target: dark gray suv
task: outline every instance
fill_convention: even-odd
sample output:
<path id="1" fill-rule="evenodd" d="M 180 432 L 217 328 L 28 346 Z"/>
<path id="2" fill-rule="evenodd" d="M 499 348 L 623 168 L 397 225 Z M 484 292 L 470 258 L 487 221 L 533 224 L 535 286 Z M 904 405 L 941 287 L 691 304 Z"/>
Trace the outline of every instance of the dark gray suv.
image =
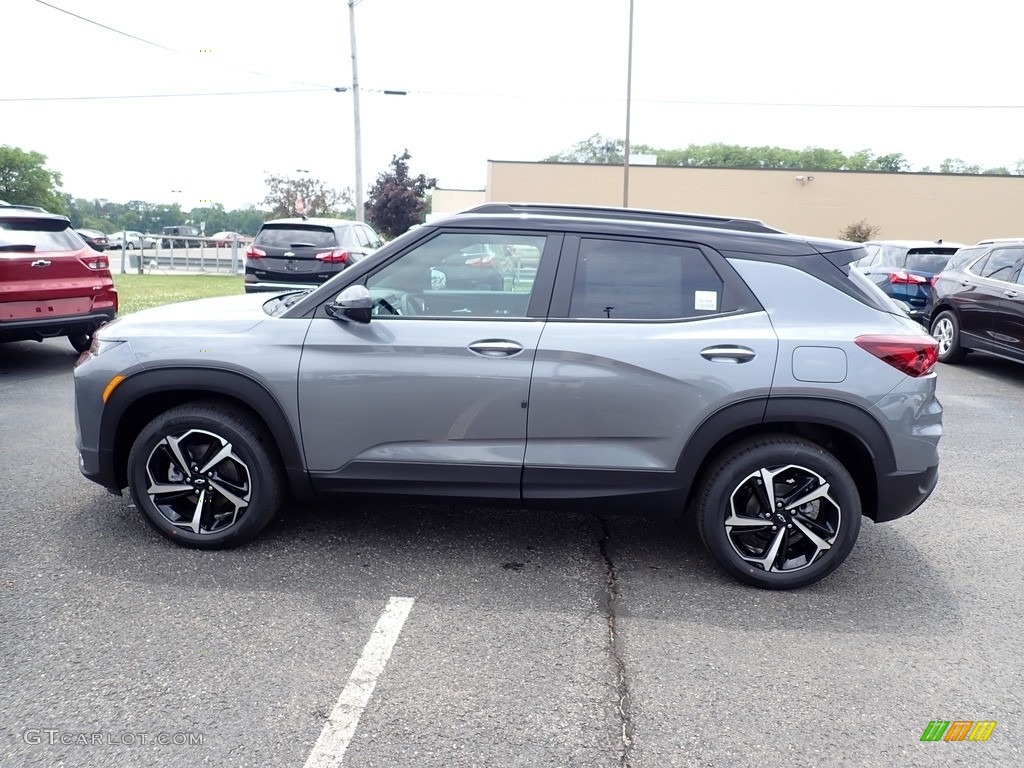
<path id="1" fill-rule="evenodd" d="M 103 328 L 75 370 L 77 441 L 83 475 L 118 494 L 127 486 L 143 516 L 159 533 L 183 545 L 210 549 L 238 545 L 256 536 L 290 497 L 310 499 L 353 493 L 462 499 L 643 514 L 695 512 L 698 532 L 716 561 L 735 578 L 762 588 L 795 588 L 816 582 L 841 565 L 857 539 L 863 515 L 878 523 L 908 515 L 926 500 L 936 483 L 942 409 L 935 396 L 936 342 L 851 265 L 865 254 L 858 244 L 789 235 L 752 220 L 601 208 L 489 204 L 412 230 L 313 290 L 203 300 L 134 313 Z M 444 263 L 469 250 L 499 254 L 504 284 L 483 289 L 445 278 Z"/>
<path id="2" fill-rule="evenodd" d="M 251 245 L 245 252 L 245 267 L 244 286 L 246 292 L 266 292 L 318 286 L 375 251 L 383 244 L 376 231 L 361 222 L 329 218 L 303 218 L 271 220 L 264 223 Z"/>

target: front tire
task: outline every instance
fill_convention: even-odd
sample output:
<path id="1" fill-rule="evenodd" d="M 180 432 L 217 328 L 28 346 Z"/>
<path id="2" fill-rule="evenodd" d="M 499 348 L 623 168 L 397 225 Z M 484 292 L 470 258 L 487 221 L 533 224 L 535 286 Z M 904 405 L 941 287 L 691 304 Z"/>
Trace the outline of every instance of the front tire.
<path id="1" fill-rule="evenodd" d="M 68 339 L 75 351 L 83 353 L 89 350 L 92 340 L 92 334 L 76 334 L 74 335 L 69 335 Z"/>
<path id="2" fill-rule="evenodd" d="M 133 501 L 150 525 L 162 535 L 180 545 L 201 549 L 220 549 L 238 546 L 252 540 L 276 515 L 284 500 L 283 474 L 277 452 L 269 435 L 261 424 L 245 410 L 218 403 L 199 402 L 170 409 L 153 419 L 139 434 L 129 454 L 128 465 L 129 488 Z"/>
<path id="3" fill-rule="evenodd" d="M 716 562 L 733 577 L 749 585 L 767 589 L 795 589 L 818 582 L 840 566 L 852 550 L 860 530 L 862 511 L 859 491 L 848 471 L 832 454 L 808 440 L 782 435 L 759 437 L 736 444 L 723 452 L 703 479 L 698 498 L 697 523 L 702 540 Z"/>
<path id="4" fill-rule="evenodd" d="M 943 363 L 952 364 L 962 362 L 966 357 L 968 350 L 962 347 L 960 339 L 960 328 L 957 316 L 951 310 L 943 310 L 931 324 L 930 333 L 938 343 L 938 360 Z"/>

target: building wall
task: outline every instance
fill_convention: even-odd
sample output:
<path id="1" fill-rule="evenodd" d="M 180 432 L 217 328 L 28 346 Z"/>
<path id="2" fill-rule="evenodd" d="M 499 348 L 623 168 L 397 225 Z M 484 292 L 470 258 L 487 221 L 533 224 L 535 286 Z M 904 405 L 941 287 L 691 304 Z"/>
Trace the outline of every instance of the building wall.
<path id="1" fill-rule="evenodd" d="M 432 212 L 427 216 L 427 221 L 450 215 L 486 203 L 486 194 L 484 190 L 469 190 L 436 188 L 431 192 L 432 206 Z"/>
<path id="2" fill-rule="evenodd" d="M 836 238 L 844 227 L 861 220 L 880 227 L 877 237 L 884 239 L 921 239 L 973 243 L 983 238 L 1024 236 L 1024 177 L 905 173 L 832 172 L 631 166 L 629 205 L 633 207 L 756 218 L 783 231 Z M 623 199 L 623 167 L 619 166 L 489 161 L 486 200 L 500 202 L 537 202 L 621 206 Z"/>

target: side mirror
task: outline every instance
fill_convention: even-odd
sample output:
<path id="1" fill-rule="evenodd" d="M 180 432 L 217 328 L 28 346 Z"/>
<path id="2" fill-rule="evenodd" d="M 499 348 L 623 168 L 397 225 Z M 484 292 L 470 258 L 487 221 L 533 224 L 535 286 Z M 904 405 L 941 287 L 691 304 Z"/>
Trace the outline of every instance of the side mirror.
<path id="1" fill-rule="evenodd" d="M 446 286 L 446 281 L 447 277 L 445 272 L 436 268 L 431 268 L 430 272 L 431 284 L 431 290 L 443 290 Z"/>
<path id="2" fill-rule="evenodd" d="M 325 306 L 327 314 L 336 319 L 366 324 L 370 322 L 373 302 L 369 290 L 363 285 L 349 285 L 335 298 L 334 302 Z"/>

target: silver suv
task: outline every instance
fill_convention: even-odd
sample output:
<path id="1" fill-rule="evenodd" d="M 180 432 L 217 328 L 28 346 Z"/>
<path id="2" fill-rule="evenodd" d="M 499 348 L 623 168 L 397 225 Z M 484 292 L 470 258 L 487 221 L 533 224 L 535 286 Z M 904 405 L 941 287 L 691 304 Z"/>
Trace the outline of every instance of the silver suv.
<path id="1" fill-rule="evenodd" d="M 907 515 L 924 502 L 936 484 L 942 409 L 935 396 L 936 342 L 851 265 L 866 254 L 859 244 L 787 235 L 753 220 L 602 208 L 489 204 L 412 230 L 314 290 L 209 299 L 134 313 L 103 328 L 75 370 L 77 439 L 82 474 L 118 494 L 126 486 L 147 521 L 166 538 L 200 549 L 230 547 L 254 538 L 289 497 L 314 500 L 351 492 L 488 501 L 642 514 L 694 512 L 700 535 L 716 561 L 735 578 L 762 588 L 796 588 L 816 582 L 840 565 L 854 546 L 863 515 L 878 523 Z M 504 284 L 484 287 L 446 278 L 454 254 L 492 254 L 458 269 L 498 269 Z"/>

